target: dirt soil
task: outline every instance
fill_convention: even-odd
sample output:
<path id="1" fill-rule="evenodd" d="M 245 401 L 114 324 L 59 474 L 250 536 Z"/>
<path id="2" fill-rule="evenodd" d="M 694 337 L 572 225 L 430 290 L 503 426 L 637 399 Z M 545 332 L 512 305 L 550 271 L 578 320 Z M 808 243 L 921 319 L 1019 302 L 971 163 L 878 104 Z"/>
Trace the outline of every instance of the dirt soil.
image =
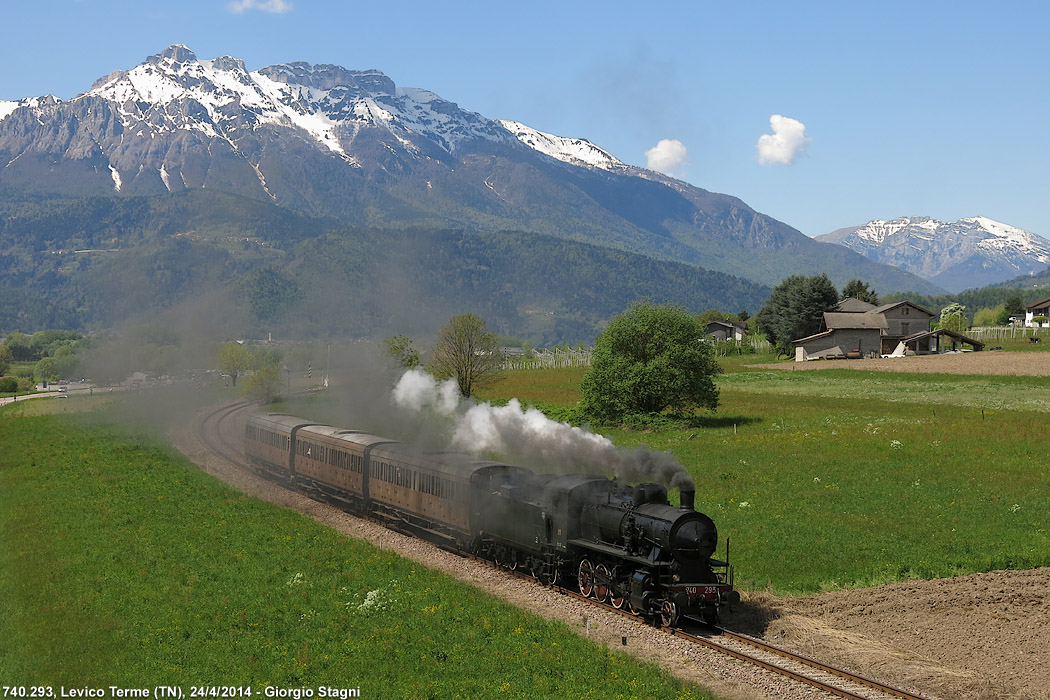
<path id="1" fill-rule="evenodd" d="M 1044 700 L 1050 697 L 1050 567 L 1026 571 L 1000 571 L 932 581 L 912 581 L 865 589 L 832 592 L 806 598 L 778 598 L 764 594 L 748 595 L 748 608 L 726 624 L 813 657 L 940 698 L 1020 698 Z"/>
<path id="2" fill-rule="evenodd" d="M 954 353 L 903 357 L 847 360 L 826 360 L 803 362 L 786 362 L 749 366 L 766 369 L 797 370 L 846 369 L 868 371 L 960 374 L 1050 376 L 1050 352 L 1017 352 L 984 351 L 980 352 Z"/>
<path id="3" fill-rule="evenodd" d="M 725 627 L 768 639 L 773 643 L 935 699 L 1020 700 L 1050 700 L 1050 568 L 1027 571 L 1002 571 L 943 580 L 906 582 L 867 589 L 832 592 L 813 597 L 781 598 L 765 593 L 743 592 L 744 601 L 722 617 Z M 299 511 L 350 536 L 360 538 L 485 589 L 514 604 L 563 622 L 592 640 L 654 662 L 684 680 L 712 689 L 720 697 L 735 700 L 825 698 L 830 694 L 800 688 L 769 673 L 659 633 L 647 625 L 598 610 L 523 581 L 356 518 L 255 476 L 209 452 L 188 427 L 172 434 L 177 448 L 208 472 L 252 495 Z"/>

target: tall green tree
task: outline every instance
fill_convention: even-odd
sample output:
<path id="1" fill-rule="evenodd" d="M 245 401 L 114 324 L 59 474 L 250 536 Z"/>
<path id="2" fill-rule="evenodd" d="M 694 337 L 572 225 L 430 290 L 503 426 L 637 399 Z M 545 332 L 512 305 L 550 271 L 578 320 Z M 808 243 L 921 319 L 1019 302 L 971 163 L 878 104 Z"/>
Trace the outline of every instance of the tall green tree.
<path id="1" fill-rule="evenodd" d="M 633 414 L 657 414 L 667 410 L 681 414 L 701 408 L 716 409 L 719 395 L 712 378 L 721 371 L 708 344 L 703 341 L 705 328 L 698 317 L 677 306 L 638 303 L 612 320 L 596 341 L 590 366 L 581 383 L 582 405 L 587 415 L 602 421 L 616 421 Z"/>
<path id="2" fill-rule="evenodd" d="M 14 360 L 13 353 L 9 347 L 5 345 L 0 345 L 0 375 L 5 375 Z"/>
<path id="3" fill-rule="evenodd" d="M 1025 304 L 1019 295 L 1014 294 L 1008 297 L 1004 303 L 1002 325 L 1008 323 L 1010 317 L 1012 317 L 1024 320 L 1026 313 Z"/>
<path id="4" fill-rule="evenodd" d="M 854 279 L 846 284 L 842 291 L 842 298 L 854 298 L 878 306 L 879 302 L 878 296 L 874 290 L 870 289 L 868 284 L 859 279 Z"/>
<path id="5" fill-rule="evenodd" d="M 238 374 L 252 368 L 256 362 L 250 349 L 236 342 L 228 342 L 221 347 L 218 354 L 218 363 L 221 371 L 231 377 L 231 385 L 236 386 Z"/>
<path id="6" fill-rule="evenodd" d="M 273 358 L 265 358 L 262 364 L 256 367 L 254 372 L 246 378 L 242 384 L 242 390 L 245 396 L 254 401 L 265 403 L 272 401 L 280 392 L 283 384 L 281 375 L 279 362 Z"/>
<path id="7" fill-rule="evenodd" d="M 774 289 L 766 303 L 756 316 L 758 328 L 776 348 L 779 354 L 790 354 L 792 341 L 814 334 L 819 330 L 824 312 L 832 309 L 839 300 L 838 292 L 826 274 L 811 276 L 794 275 L 785 279 Z"/>
<path id="8" fill-rule="evenodd" d="M 41 359 L 34 356 L 33 351 L 30 345 L 30 337 L 18 331 L 9 333 L 5 341 L 5 346 L 11 349 L 14 361 L 27 361 Z"/>
<path id="9" fill-rule="evenodd" d="M 475 314 L 464 314 L 452 317 L 438 333 L 430 367 L 433 374 L 440 379 L 455 378 L 461 395 L 469 398 L 477 389 L 490 385 L 498 376 L 504 359 L 496 335 L 489 333 L 484 320 Z"/>
<path id="10" fill-rule="evenodd" d="M 420 366 L 420 352 L 414 347 L 412 339 L 404 335 L 399 334 L 386 338 L 383 342 L 385 353 L 395 362 L 397 366 L 406 369 L 414 368 Z"/>

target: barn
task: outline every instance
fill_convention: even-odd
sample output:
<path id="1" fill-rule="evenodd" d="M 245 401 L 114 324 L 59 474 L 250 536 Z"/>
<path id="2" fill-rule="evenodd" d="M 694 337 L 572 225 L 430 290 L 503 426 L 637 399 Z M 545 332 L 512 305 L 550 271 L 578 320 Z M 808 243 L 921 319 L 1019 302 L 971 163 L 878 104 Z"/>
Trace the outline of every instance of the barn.
<path id="1" fill-rule="evenodd" d="M 852 298 L 839 302 L 834 311 L 824 312 L 819 333 L 793 341 L 796 361 L 824 359 L 874 357 L 885 355 L 927 354 L 952 350 L 968 345 L 974 350 L 981 350 L 985 346 L 978 341 L 948 330 L 931 331 L 930 326 L 934 313 L 910 301 L 903 301 L 877 306 Z"/>

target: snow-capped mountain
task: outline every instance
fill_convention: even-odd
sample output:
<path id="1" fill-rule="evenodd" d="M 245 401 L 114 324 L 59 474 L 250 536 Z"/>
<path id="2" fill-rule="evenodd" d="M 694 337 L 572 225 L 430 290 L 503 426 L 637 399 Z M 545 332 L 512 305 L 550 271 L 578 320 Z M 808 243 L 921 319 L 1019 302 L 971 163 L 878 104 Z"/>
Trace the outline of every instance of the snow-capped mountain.
<path id="1" fill-rule="evenodd" d="M 586 139 L 558 137 L 516 122 L 489 119 L 423 89 L 399 87 L 382 72 L 296 62 L 248 71 L 241 60 L 228 56 L 202 61 L 186 46 L 176 44 L 129 70 L 114 71 L 68 101 L 49 96 L 0 103 L 0 196 L 146 196 L 201 189 L 250 197 L 300 212 L 361 225 L 450 227 L 468 230 L 512 230 L 548 234 L 689 264 L 772 285 L 788 274 L 829 273 L 838 284 L 860 275 L 883 290 L 906 289 L 938 294 L 941 290 L 906 273 L 869 262 L 860 255 L 815 242 L 789 226 L 757 212 L 735 197 L 712 193 L 655 172 L 628 165 Z"/>
<path id="2" fill-rule="evenodd" d="M 898 267 L 925 278 L 953 292 L 978 287 L 1045 270 L 1050 262 L 1050 241 L 1036 234 L 980 216 L 945 223 L 928 217 L 904 217 L 891 220 L 874 220 L 861 226 L 840 229 L 817 238 L 824 242 L 841 244 L 873 260 Z"/>

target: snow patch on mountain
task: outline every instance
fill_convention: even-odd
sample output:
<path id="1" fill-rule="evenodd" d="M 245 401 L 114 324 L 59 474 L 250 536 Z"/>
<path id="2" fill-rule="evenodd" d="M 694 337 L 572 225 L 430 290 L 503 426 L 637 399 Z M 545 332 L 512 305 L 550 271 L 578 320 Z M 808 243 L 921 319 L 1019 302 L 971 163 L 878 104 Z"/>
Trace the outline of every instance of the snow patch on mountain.
<path id="1" fill-rule="evenodd" d="M 604 150 L 596 146 L 585 139 L 560 137 L 534 129 L 518 122 L 506 120 L 496 120 L 523 144 L 545 155 L 567 163 L 612 171 L 624 169 L 626 165 Z"/>
<path id="2" fill-rule="evenodd" d="M 253 129 L 270 124 L 301 129 L 319 145 L 351 161 L 348 149 L 361 126 L 375 126 L 388 130 L 400 145 L 410 151 L 419 151 L 413 137 L 424 137 L 450 153 L 466 141 L 481 138 L 494 141 L 505 140 L 505 132 L 497 123 L 465 110 L 427 90 L 398 87 L 378 70 L 352 71 L 337 66 L 296 63 L 276 65 L 248 73 L 242 60 L 227 56 L 201 61 L 184 45 L 174 45 L 129 71 L 117 71 L 100 80 L 87 92 L 74 98 L 100 97 L 116 103 L 125 128 L 144 125 L 152 134 L 181 129 L 197 130 L 210 137 L 225 138 L 236 148 L 237 129 L 246 126 Z"/>

